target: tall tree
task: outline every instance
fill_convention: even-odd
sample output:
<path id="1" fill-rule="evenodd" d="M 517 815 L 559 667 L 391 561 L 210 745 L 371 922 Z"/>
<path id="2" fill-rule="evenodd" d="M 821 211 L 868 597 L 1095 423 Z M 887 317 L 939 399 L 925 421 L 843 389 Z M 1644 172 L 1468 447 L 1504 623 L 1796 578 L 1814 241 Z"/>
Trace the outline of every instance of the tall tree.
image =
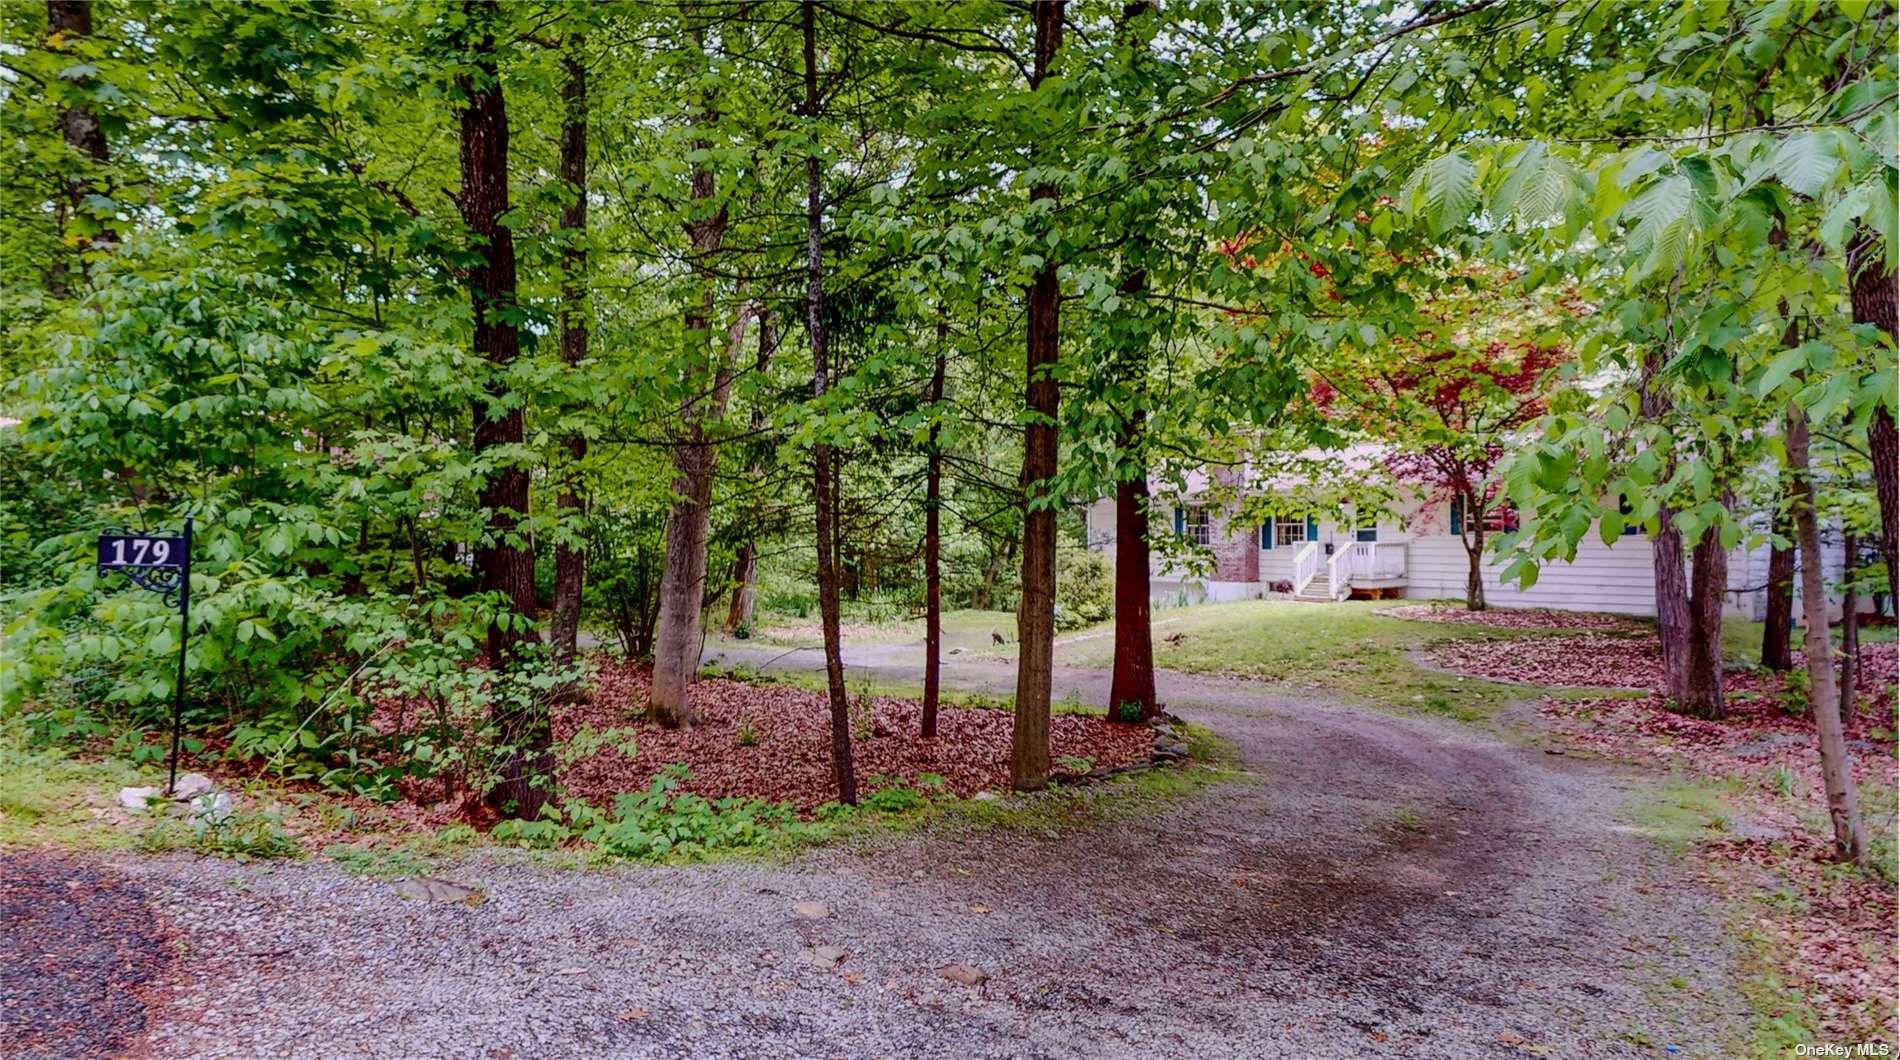
<path id="1" fill-rule="evenodd" d="M 1766 604 L 1760 660 L 1762 666 L 1773 671 L 1786 671 L 1792 668 L 1791 636 L 1795 565 L 1794 527 L 1791 520 L 1779 504 L 1773 518 L 1774 540 L 1771 547 L 1766 587 Z"/>
<path id="2" fill-rule="evenodd" d="M 743 337 L 747 316 L 742 309 L 723 347 L 713 344 L 710 336 L 719 274 L 713 260 L 723 245 L 729 218 L 726 206 L 718 199 L 709 138 L 699 139 L 690 174 L 692 211 L 687 222 L 691 264 L 700 281 L 700 295 L 684 314 L 687 374 L 677 437 L 672 446 L 675 498 L 667 514 L 665 537 L 666 557 L 660 587 L 660 603 L 649 705 L 651 718 L 666 727 L 686 727 L 694 721 L 688 690 L 699 663 L 701 610 L 704 602 L 713 481 L 718 450 L 710 426 L 724 415 L 729 389 L 732 357 Z M 716 119 L 718 102 L 711 88 L 704 89 L 694 122 L 709 125 Z M 706 27 L 695 24 L 693 37 L 702 53 L 706 48 Z"/>
<path id="3" fill-rule="evenodd" d="M 1868 447 L 1873 469 L 1880 516 L 1879 550 L 1886 569 L 1889 597 L 1893 607 L 1900 610 L 1900 431 L 1888 402 L 1893 397 L 1889 383 L 1887 399 L 1876 404 L 1868 430 Z M 1852 280 L 1850 296 L 1853 322 L 1877 328 L 1889 345 L 1900 338 L 1900 326 L 1896 322 L 1897 277 L 1878 239 L 1868 232 L 1849 249 L 1849 269 Z"/>
<path id="4" fill-rule="evenodd" d="M 563 60 L 563 119 L 560 144 L 560 176 L 572 198 L 562 209 L 560 221 L 567 243 L 562 252 L 560 343 L 562 363 L 572 372 L 587 359 L 589 330 L 587 225 L 588 99 L 584 35 L 576 31 L 567 38 Z M 583 594 L 585 550 L 577 523 L 584 506 L 577 483 L 587 450 L 586 435 L 576 431 L 567 437 L 568 477 L 557 499 L 557 506 L 567 518 L 556 550 L 553 610 L 550 632 L 553 656 L 558 663 L 570 662 L 576 653 Z"/>
<path id="5" fill-rule="evenodd" d="M 924 562 L 925 590 L 925 662 L 921 711 L 921 735 L 927 739 L 936 737 L 940 696 L 942 628 L 941 544 L 942 472 L 941 421 L 945 386 L 947 352 L 944 348 L 946 329 L 940 325 L 937 334 L 938 343 L 928 394 L 931 410 L 926 442 L 926 476 Z"/>
<path id="6" fill-rule="evenodd" d="M 492 668 L 514 665 L 520 645 L 539 641 L 531 623 L 536 613 L 533 557 L 518 528 L 529 511 L 529 474 L 507 450 L 525 444 L 524 408 L 511 388 L 507 377 L 519 354 L 514 235 L 504 219 L 509 210 L 509 125 L 495 47 L 495 24 L 502 16 L 497 0 L 469 0 L 463 5 L 460 32 L 464 69 L 458 74 L 461 186 L 457 201 L 476 253 L 466 275 L 474 323 L 473 348 L 491 367 L 485 398 L 474 405 L 474 446 L 477 456 L 503 451 L 500 465 L 490 470 L 479 499 L 488 519 L 487 531 L 475 554 L 475 568 L 481 590 L 496 596 L 509 612 L 489 624 L 486 652 Z M 548 748 L 551 737 L 545 705 L 497 697 L 494 720 L 510 753 L 500 782 L 489 795 L 494 806 L 532 817 L 551 796 Z"/>
<path id="7" fill-rule="evenodd" d="M 105 247 L 117 241 L 117 234 L 109 224 L 95 220 L 86 203 L 101 177 L 99 172 L 111 159 L 103 124 L 90 100 L 94 66 L 86 62 L 74 62 L 58 75 L 70 100 L 60 113 L 60 129 L 66 145 L 81 158 L 65 182 L 64 223 L 69 230 L 68 241 L 76 246 Z M 49 47 L 72 51 L 90 40 L 94 32 L 91 0 L 46 0 Z M 53 262 L 48 281 L 56 297 L 70 293 L 72 260 L 63 256 Z"/>
<path id="8" fill-rule="evenodd" d="M 1836 686 L 1831 631 L 1827 616 L 1827 590 L 1815 489 L 1810 466 L 1810 431 L 1807 414 L 1797 403 L 1788 406 L 1784 446 L 1793 494 L 1793 513 L 1801 555 L 1801 589 L 1805 621 L 1804 646 L 1809 679 L 1808 699 L 1816 724 L 1828 810 L 1833 829 L 1836 856 L 1843 861 L 1865 862 L 1867 847 L 1860 814 L 1850 751 L 1846 745 Z"/>
<path id="9" fill-rule="evenodd" d="M 829 441 L 822 432 L 813 447 L 812 475 L 818 584 L 831 727 L 833 772 L 840 802 L 855 806 L 857 799 L 848 702 L 841 653 L 834 472 Z M 822 247 L 823 237 L 822 172 L 818 131 L 821 108 L 816 47 L 815 0 L 801 0 L 801 16 L 804 92 L 801 111 L 811 130 L 806 148 L 806 301 L 808 334 L 813 363 L 813 400 L 822 405 L 826 395 L 829 353 L 825 333 Z"/>
<path id="10" fill-rule="evenodd" d="M 1054 254 L 1046 254 L 1028 289 L 1025 373 L 1026 407 L 1022 474 L 1025 506 L 1018 630 L 1019 652 L 1011 763 L 1012 788 L 1031 791 L 1045 787 L 1050 766 L 1049 725 L 1053 664 L 1057 507 L 1062 499 L 1055 489 L 1057 469 L 1059 394 L 1056 372 L 1059 359 L 1061 297 Z M 1029 84 L 1032 93 L 1039 92 L 1050 77 L 1063 35 L 1064 0 L 1034 0 L 1030 8 L 1034 27 L 1034 52 Z M 1029 190 L 1032 204 L 1049 204 L 1039 215 L 1045 224 L 1053 224 L 1057 188 L 1044 179 Z"/>

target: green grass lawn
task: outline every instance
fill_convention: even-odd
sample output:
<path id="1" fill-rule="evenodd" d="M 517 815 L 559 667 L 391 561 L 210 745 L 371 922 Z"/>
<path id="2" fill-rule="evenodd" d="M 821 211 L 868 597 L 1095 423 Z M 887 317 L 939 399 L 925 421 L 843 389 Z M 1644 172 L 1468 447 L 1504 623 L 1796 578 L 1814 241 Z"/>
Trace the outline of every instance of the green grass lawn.
<path id="1" fill-rule="evenodd" d="M 1442 714 L 1468 720 L 1488 717 L 1506 702 L 1527 694 L 1521 686 L 1441 673 L 1418 666 L 1410 655 L 1450 640 L 1543 635 L 1532 632 L 1404 620 L 1377 613 L 1398 603 L 1353 601 L 1325 606 L 1277 601 L 1248 601 L 1168 610 L 1156 616 L 1155 657 L 1156 667 L 1198 673 L 1221 673 L 1346 694 L 1389 709 Z M 1113 663 L 1112 636 L 1074 637 L 1069 642 L 1058 648 L 1058 661 L 1070 666 L 1107 667 Z"/>
<path id="2" fill-rule="evenodd" d="M 1723 630 L 1724 656 L 1731 661 L 1753 666 L 1759 662 L 1764 624 L 1731 616 L 1724 619 Z M 1895 640 L 1896 632 L 1894 625 L 1860 627 L 1859 637 L 1862 644 L 1889 642 Z M 1797 625 L 1791 633 L 1792 649 L 1798 659 L 1802 650 L 1802 630 Z M 1839 640 L 1838 629 L 1835 640 Z"/>

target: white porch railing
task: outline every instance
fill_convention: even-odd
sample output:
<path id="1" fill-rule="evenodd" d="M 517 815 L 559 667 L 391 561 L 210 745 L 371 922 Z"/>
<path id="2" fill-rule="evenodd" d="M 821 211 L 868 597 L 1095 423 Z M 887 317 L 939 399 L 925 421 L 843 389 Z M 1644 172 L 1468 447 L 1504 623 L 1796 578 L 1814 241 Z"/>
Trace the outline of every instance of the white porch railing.
<path id="1" fill-rule="evenodd" d="M 1354 565 L 1352 561 L 1356 548 L 1338 549 L 1328 560 L 1328 579 L 1329 595 L 1336 601 L 1346 599 L 1350 594 Z"/>
<path id="2" fill-rule="evenodd" d="M 1316 578 L 1320 565 L 1319 542 L 1308 542 L 1295 554 L 1292 565 L 1293 577 L 1293 588 L 1296 595 L 1304 593 L 1309 584 Z"/>
<path id="3" fill-rule="evenodd" d="M 1404 579 L 1406 575 L 1407 553 L 1405 541 L 1393 542 L 1354 542 L 1348 550 L 1351 557 L 1350 578 L 1363 581 L 1388 581 Z"/>

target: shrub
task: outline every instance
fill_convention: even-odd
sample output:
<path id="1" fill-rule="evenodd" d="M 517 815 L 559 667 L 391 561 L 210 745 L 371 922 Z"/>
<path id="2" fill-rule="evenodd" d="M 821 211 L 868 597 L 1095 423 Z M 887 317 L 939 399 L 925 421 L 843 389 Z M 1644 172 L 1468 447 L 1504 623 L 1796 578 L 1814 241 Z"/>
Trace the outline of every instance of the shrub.
<path id="1" fill-rule="evenodd" d="M 1056 624 L 1058 629 L 1071 630 L 1106 620 L 1113 615 L 1114 590 L 1112 571 L 1105 557 L 1100 554 L 1079 549 L 1065 549 L 1058 556 L 1057 581 L 1055 597 Z"/>

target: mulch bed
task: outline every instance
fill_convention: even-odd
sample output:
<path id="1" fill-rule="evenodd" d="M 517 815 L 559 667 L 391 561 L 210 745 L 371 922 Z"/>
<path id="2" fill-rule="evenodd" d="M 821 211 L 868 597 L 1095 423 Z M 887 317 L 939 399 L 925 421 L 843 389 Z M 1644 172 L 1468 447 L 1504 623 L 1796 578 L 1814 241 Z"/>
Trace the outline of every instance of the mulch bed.
<path id="1" fill-rule="evenodd" d="M 1560 631 L 1590 630 L 1628 632 L 1643 631 L 1652 628 L 1641 622 L 1611 614 L 1537 609 L 1491 609 L 1473 612 L 1460 605 L 1455 607 L 1436 604 L 1420 604 L 1379 610 L 1375 613 L 1402 619 L 1505 629 Z"/>
<path id="2" fill-rule="evenodd" d="M 1727 717 L 1717 722 L 1671 713 L 1661 692 L 1634 698 L 1576 699 L 1544 698 L 1539 710 L 1571 742 L 1618 758 L 1656 759 L 1685 765 L 1713 775 L 1745 775 L 1764 767 L 1780 768 L 1811 777 L 1819 791 L 1813 719 L 1806 713 L 1789 713 L 1784 676 L 1767 670 L 1725 674 Z M 1857 710 L 1845 727 L 1850 746 L 1857 750 L 1856 773 L 1891 784 L 1897 771 L 1893 736 L 1896 677 L 1900 677 L 1900 656 L 1893 642 L 1863 646 L 1856 684 Z"/>
<path id="3" fill-rule="evenodd" d="M 1659 647 L 1652 633 L 1647 637 L 1621 636 L 1587 632 L 1575 635 L 1522 638 L 1492 641 L 1458 641 L 1438 646 L 1430 656 L 1439 665 L 1463 674 L 1516 683 L 1549 686 L 1647 689 L 1660 687 L 1663 680 Z"/>
<path id="4" fill-rule="evenodd" d="M 0 852 L 0 1056 L 42 1058 L 100 1057 L 117 1055 L 147 1030 L 147 998 L 172 956 L 166 934 L 137 885 L 76 857 L 48 851 Z"/>
<path id="5" fill-rule="evenodd" d="M 637 750 L 632 759 L 611 748 L 566 766 L 561 778 L 569 795 L 606 809 L 620 793 L 644 790 L 652 776 L 669 763 L 684 763 L 692 773 L 680 788 L 708 797 L 737 796 L 789 802 L 806 811 L 838 797 L 831 770 L 829 706 L 825 693 L 780 685 L 758 685 L 722 678 L 701 678 L 690 689 L 697 720 L 690 729 L 668 730 L 637 720 L 644 716 L 650 677 L 649 668 L 602 659 L 597 690 L 591 702 L 557 708 L 554 719 L 555 739 L 564 741 L 585 725 L 596 730 L 634 727 Z M 906 698 L 854 696 L 854 757 L 861 793 L 883 784 L 917 787 L 919 774 L 936 774 L 948 791 L 961 797 L 1007 788 L 1013 715 L 1006 710 L 942 707 L 937 738 L 927 741 L 920 737 L 921 703 Z M 1094 768 L 1113 768 L 1148 758 L 1153 734 L 1147 727 L 1113 724 L 1098 716 L 1057 715 L 1051 719 L 1052 757 L 1087 758 Z M 740 744 L 742 727 L 756 739 L 749 747 Z M 858 739 L 868 720 L 869 737 Z"/>

